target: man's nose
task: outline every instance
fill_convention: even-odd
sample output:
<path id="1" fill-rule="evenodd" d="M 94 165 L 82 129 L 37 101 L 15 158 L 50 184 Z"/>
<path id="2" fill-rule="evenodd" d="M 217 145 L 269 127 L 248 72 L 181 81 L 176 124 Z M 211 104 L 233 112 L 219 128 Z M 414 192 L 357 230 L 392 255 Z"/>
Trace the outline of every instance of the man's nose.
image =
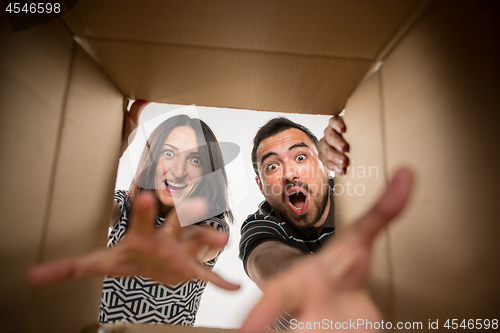
<path id="1" fill-rule="evenodd" d="M 293 181 L 299 178 L 299 171 L 296 166 L 292 163 L 284 163 L 283 166 L 283 181 L 286 183 Z"/>

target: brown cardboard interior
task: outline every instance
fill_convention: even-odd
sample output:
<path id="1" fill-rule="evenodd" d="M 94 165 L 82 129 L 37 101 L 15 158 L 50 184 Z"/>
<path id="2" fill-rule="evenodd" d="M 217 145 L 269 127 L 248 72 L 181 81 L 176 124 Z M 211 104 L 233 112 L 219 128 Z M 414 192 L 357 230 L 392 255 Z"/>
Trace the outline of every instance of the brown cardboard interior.
<path id="1" fill-rule="evenodd" d="M 1 290 L 2 300 L 2 331 L 43 331 L 55 326 L 61 331 L 79 331 L 83 327 L 95 322 L 98 312 L 102 282 L 101 278 L 87 279 L 52 288 L 36 289 L 27 286 L 26 271 L 35 263 L 88 252 L 105 244 L 111 206 L 108 198 L 112 195 L 120 144 L 123 96 L 95 63 L 75 42 L 59 22 L 51 22 L 40 27 L 12 35 L 4 24 L 2 43 L 6 52 L 2 53 L 2 111 L 1 132 L 2 188 L 1 213 L 3 218 L 2 229 L 2 266 L 6 268 L 2 276 Z"/>
<path id="2" fill-rule="evenodd" d="M 336 206 L 336 221 L 340 224 L 345 224 L 354 221 L 362 215 L 379 196 L 387 184 L 384 145 L 384 131 L 383 106 L 380 99 L 380 71 L 370 76 L 359 85 L 346 104 L 346 113 L 344 117 L 348 130 L 345 135 L 350 145 L 350 167 L 346 175 L 335 180 Z M 370 285 L 372 293 L 383 312 L 387 315 L 392 308 L 390 304 L 393 297 L 391 288 L 392 284 L 391 263 L 389 256 L 388 231 L 384 231 L 376 240 L 371 267 Z"/>
<path id="3" fill-rule="evenodd" d="M 347 102 L 345 120 L 350 129 L 346 136 L 352 147 L 350 156 L 353 163 L 350 175 L 337 181 L 346 190 L 349 181 L 352 195 L 337 196 L 336 206 L 340 222 L 347 222 L 367 210 L 392 173 L 401 166 L 410 166 L 416 174 L 417 183 L 412 202 L 404 214 L 376 241 L 370 281 L 372 292 L 389 321 L 421 321 L 427 330 L 428 320 L 440 320 L 441 325 L 451 318 L 495 318 L 498 312 L 499 289 L 492 280 L 499 278 L 498 257 L 499 247 L 496 236 L 500 230 L 498 223 L 500 216 L 494 202 L 500 178 L 495 168 L 500 156 L 492 153 L 498 143 L 500 74 L 498 38 L 498 6 L 491 2 L 441 1 L 432 5 L 426 14 L 384 59 L 380 70 L 362 83 Z M 367 193 L 360 197 L 354 192 L 356 184 L 362 184 Z M 382 172 L 368 174 L 372 165 Z"/>
<path id="4" fill-rule="evenodd" d="M 48 24 L 42 29 L 34 29 L 12 36 L 7 20 L 1 20 L 2 25 L 1 98 L 0 127 L 2 147 L 0 154 L 1 165 L 1 193 L 0 208 L 2 219 L 1 227 L 2 247 L 1 255 L 2 269 L 1 298 L 6 301 L 1 304 L 2 329 L 15 332 L 19 324 L 27 321 L 31 292 L 25 279 L 27 269 L 41 259 L 41 249 L 47 220 L 54 175 L 54 163 L 57 153 L 64 99 L 69 72 L 73 42 L 70 35 L 57 23 Z"/>
<path id="5" fill-rule="evenodd" d="M 494 204 L 500 176 L 496 170 L 500 100 L 499 5 L 494 1 L 382 1 L 251 2 L 243 4 L 230 1 L 172 3 L 87 0 L 63 17 L 63 23 L 55 21 L 12 35 L 5 20 L 1 21 L 0 87 L 1 189 L 1 262 L 3 269 L 0 287 L 2 332 L 41 331 L 81 332 L 85 326 L 95 331 L 101 279 L 90 279 L 55 288 L 41 290 L 30 288 L 24 280 L 25 271 L 34 263 L 83 252 L 102 245 L 110 209 L 103 197 L 113 189 L 121 127 L 122 96 L 163 102 L 306 113 L 337 113 L 346 105 L 347 140 L 351 143 L 352 174 L 337 180 L 347 192 L 347 183 L 364 185 L 364 195 L 338 195 L 336 203 L 339 224 L 351 222 L 371 205 L 397 167 L 408 164 L 415 171 L 418 180 L 412 203 L 401 218 L 376 241 L 369 287 L 388 321 L 423 321 L 425 331 L 428 320 L 495 318 L 500 296 L 498 258 L 499 213 Z M 360 82 L 377 61 L 383 61 L 382 69 Z M 170 326 L 153 329 L 170 330 Z"/>
<path id="6" fill-rule="evenodd" d="M 73 256 L 102 246 L 105 242 L 111 211 L 111 203 L 109 199 L 112 195 L 119 152 L 121 125 L 119 121 L 122 115 L 123 97 L 87 54 L 76 45 L 73 55 L 62 123 L 62 128 L 49 212 L 49 222 L 45 231 L 42 261 L 48 261 L 61 257 L 61 249 L 64 249 L 64 256 Z M 34 297 L 35 304 L 51 304 L 51 307 L 41 306 L 35 310 L 37 324 L 47 328 L 57 326 L 68 330 L 78 322 L 85 323 L 97 319 L 102 287 L 102 278 L 77 281 L 49 289 L 38 289 Z M 81 197 L 85 198 L 85 205 L 78 203 Z M 80 302 L 90 305 L 82 309 Z M 74 298 L 80 301 L 73 302 Z"/>
<path id="7" fill-rule="evenodd" d="M 443 321 L 449 318 L 492 318 L 498 315 L 498 298 L 500 290 L 493 281 L 499 278 L 498 256 L 500 245 L 495 236 L 500 232 L 500 213 L 494 203 L 500 183 L 500 176 L 496 170 L 500 156 L 494 152 L 499 141 L 500 78 L 498 32 L 498 2 L 448 2 L 438 2 L 387 58 L 381 71 L 385 125 L 387 170 L 390 175 L 400 164 L 409 164 L 416 170 L 419 180 L 413 201 L 402 221 L 391 228 L 391 248 L 394 268 L 395 304 L 396 317 L 402 320 L 438 318 Z M 453 11 L 448 10 L 453 3 Z"/>
<path id="8" fill-rule="evenodd" d="M 138 2 L 108 1 L 85 1 L 63 18 L 82 43 L 126 96 L 174 104 L 190 104 L 275 111 L 330 114 L 340 112 L 349 96 L 379 54 L 408 18 L 418 7 L 418 1 L 362 1 L 354 3 L 324 0 L 308 2 L 292 1 L 262 1 L 242 2 L 226 1 L 206 2 L 196 1 L 170 2 L 156 1 Z"/>

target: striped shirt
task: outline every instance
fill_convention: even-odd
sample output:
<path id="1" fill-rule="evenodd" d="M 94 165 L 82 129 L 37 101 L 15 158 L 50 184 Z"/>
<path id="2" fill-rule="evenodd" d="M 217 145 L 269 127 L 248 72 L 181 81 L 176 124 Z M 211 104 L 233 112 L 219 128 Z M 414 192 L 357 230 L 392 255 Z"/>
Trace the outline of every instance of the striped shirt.
<path id="1" fill-rule="evenodd" d="M 247 260 L 250 253 L 259 245 L 267 241 L 279 241 L 291 247 L 299 249 L 302 253 L 313 253 L 322 247 L 329 238 L 335 233 L 334 218 L 334 208 L 333 191 L 330 190 L 330 208 L 329 213 L 325 222 L 322 226 L 305 230 L 298 229 L 291 224 L 283 220 L 267 201 L 262 202 L 259 206 L 258 210 L 253 214 L 248 216 L 242 225 L 241 230 L 241 236 L 239 250 L 239 256 L 242 261 L 247 275 Z M 333 188 L 332 181 L 329 188 Z"/>
<path id="2" fill-rule="evenodd" d="M 322 226 L 315 228 L 309 228 L 305 230 L 298 229 L 291 224 L 283 220 L 267 201 L 262 202 L 259 206 L 258 210 L 253 214 L 248 216 L 241 228 L 241 235 L 239 251 L 239 257 L 243 261 L 244 269 L 248 275 L 247 262 L 249 254 L 259 245 L 267 241 L 278 241 L 297 249 L 304 253 L 313 253 L 321 248 L 325 243 L 335 232 L 333 183 L 333 179 L 330 179 L 330 188 L 329 192 L 330 202 L 330 209 L 326 221 Z M 289 330 L 291 322 L 293 318 L 289 313 L 282 311 L 274 320 L 268 329 L 279 331 Z"/>
<path id="3" fill-rule="evenodd" d="M 107 276 L 104 281 L 99 318 L 100 323 L 124 322 L 129 323 L 165 323 L 181 325 L 194 325 L 195 320 L 202 294 L 206 286 L 206 282 L 199 279 L 194 279 L 173 285 L 162 284 L 148 278 L 137 276 L 116 277 Z M 115 201 L 120 205 L 120 218 L 109 228 L 108 241 L 108 247 L 114 247 L 122 238 L 127 230 L 130 205 L 126 191 L 115 191 Z M 225 220 L 214 217 L 198 223 L 210 225 L 218 230 L 229 233 L 229 227 Z M 218 259 L 218 255 L 213 259 L 203 264 L 212 269 Z M 160 227 L 165 220 L 157 216 L 156 226 Z"/>

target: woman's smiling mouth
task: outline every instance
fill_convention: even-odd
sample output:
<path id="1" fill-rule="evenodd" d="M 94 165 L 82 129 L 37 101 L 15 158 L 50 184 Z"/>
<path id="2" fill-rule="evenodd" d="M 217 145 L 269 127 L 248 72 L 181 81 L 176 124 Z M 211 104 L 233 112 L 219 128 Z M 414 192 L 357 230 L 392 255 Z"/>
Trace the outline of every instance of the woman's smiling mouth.
<path id="1" fill-rule="evenodd" d="M 165 180 L 163 182 L 165 186 L 165 189 L 168 193 L 175 194 L 181 193 L 188 185 L 189 184 L 183 183 L 179 183 L 171 181 Z"/>

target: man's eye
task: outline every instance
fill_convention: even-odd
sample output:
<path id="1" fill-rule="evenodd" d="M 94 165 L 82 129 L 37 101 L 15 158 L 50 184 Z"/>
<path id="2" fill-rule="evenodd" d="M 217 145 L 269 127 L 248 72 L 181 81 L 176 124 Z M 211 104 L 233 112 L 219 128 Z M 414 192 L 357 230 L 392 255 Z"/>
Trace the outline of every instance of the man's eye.
<path id="1" fill-rule="evenodd" d="M 275 170 L 278 166 L 277 164 L 273 163 L 269 165 L 268 165 L 266 169 L 270 171 L 273 170 Z"/>
<path id="2" fill-rule="evenodd" d="M 302 154 L 301 154 L 297 156 L 296 159 L 298 161 L 302 161 L 306 159 L 306 155 Z"/>

